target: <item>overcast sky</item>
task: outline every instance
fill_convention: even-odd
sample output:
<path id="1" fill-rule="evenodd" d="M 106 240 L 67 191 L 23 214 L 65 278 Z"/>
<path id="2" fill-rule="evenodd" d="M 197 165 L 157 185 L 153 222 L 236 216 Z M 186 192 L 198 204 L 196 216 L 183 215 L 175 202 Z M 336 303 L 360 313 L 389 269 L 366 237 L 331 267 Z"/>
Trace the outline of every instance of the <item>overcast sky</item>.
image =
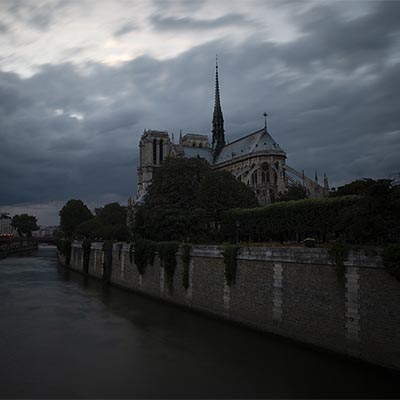
<path id="1" fill-rule="evenodd" d="M 40 225 L 58 224 L 58 210 L 69 198 L 80 198 L 92 208 L 115 200 L 125 205 L 127 196 L 135 196 L 139 138 L 144 129 L 191 132 L 210 134 L 213 105 L 215 54 L 219 57 L 221 95 L 227 142 L 263 127 L 263 112 L 269 113 L 268 129 L 274 138 L 287 153 L 287 163 L 313 177 L 316 169 L 320 177 L 327 172 L 331 187 L 364 177 L 385 177 L 400 170 L 400 2 L 394 1 L 309 1 L 166 1 L 134 1 L 0 0 L 0 210 L 15 213 L 27 212 L 38 216 Z"/>

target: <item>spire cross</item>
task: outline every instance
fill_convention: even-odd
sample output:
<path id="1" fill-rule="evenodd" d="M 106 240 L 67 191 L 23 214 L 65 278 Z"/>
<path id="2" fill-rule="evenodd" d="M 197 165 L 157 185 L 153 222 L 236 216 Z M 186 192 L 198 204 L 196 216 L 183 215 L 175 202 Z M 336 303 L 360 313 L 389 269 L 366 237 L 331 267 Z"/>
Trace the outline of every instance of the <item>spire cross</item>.
<path id="1" fill-rule="evenodd" d="M 268 115 L 265 111 L 263 115 L 264 116 L 265 122 L 265 130 L 267 127 L 267 117 Z"/>

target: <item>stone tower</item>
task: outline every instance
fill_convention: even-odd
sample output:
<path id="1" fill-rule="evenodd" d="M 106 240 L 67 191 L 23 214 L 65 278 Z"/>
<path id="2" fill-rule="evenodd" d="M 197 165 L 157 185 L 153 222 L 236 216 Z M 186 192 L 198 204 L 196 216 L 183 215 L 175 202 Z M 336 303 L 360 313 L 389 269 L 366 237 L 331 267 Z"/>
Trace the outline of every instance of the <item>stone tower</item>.
<path id="1" fill-rule="evenodd" d="M 152 182 L 154 169 L 160 166 L 163 162 L 171 153 L 171 141 L 167 132 L 150 130 L 145 130 L 140 140 L 139 147 L 139 151 L 140 155 L 138 171 L 138 185 L 137 198 L 141 198 L 146 193 L 149 186 Z"/>
<path id="2" fill-rule="evenodd" d="M 215 89 L 215 100 L 213 116 L 212 123 L 212 152 L 214 159 L 216 159 L 225 145 L 224 125 L 224 121 L 221 107 L 220 98 L 219 84 L 218 67 L 218 63 L 216 60 L 216 66 Z"/>

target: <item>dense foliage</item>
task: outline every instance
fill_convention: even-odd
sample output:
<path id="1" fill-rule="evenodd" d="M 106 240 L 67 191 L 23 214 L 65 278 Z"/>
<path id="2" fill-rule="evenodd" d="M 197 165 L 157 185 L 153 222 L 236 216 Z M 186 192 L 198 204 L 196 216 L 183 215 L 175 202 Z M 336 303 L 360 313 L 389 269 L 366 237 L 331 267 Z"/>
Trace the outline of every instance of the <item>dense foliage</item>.
<path id="1" fill-rule="evenodd" d="M 114 203 L 110 203 L 101 208 L 98 208 L 95 210 L 96 216 L 99 219 L 100 223 L 106 226 L 109 225 L 115 226 L 122 225 L 126 225 L 127 217 L 127 212 L 126 207 L 122 206 L 119 203 L 115 202 Z"/>
<path id="2" fill-rule="evenodd" d="M 228 285 L 229 286 L 230 286 L 235 283 L 236 278 L 237 260 L 237 254 L 239 250 L 239 246 L 233 245 L 226 245 L 224 248 L 223 255 L 225 267 L 225 278 Z"/>
<path id="3" fill-rule="evenodd" d="M 93 216 L 87 206 L 80 200 L 69 200 L 60 212 L 60 224 L 65 236 L 70 237 L 86 238 L 93 240 L 114 240 L 123 241 L 127 240 L 129 236 L 126 224 L 126 208 L 116 203 L 110 203 L 101 208 L 96 209 L 96 216 Z"/>
<path id="4" fill-rule="evenodd" d="M 143 275 L 148 264 L 153 265 L 156 253 L 157 247 L 156 243 L 149 240 L 143 239 L 137 239 L 134 244 L 134 250 L 133 254 L 134 258 L 134 263 L 136 264 L 139 274 Z"/>
<path id="5" fill-rule="evenodd" d="M 104 251 L 103 273 L 103 274 L 102 278 L 104 282 L 109 283 L 111 282 L 112 268 L 113 246 L 113 242 L 110 240 L 106 240 L 103 242 L 102 249 L 103 253 Z"/>
<path id="6" fill-rule="evenodd" d="M 330 197 L 337 197 L 351 195 L 368 195 L 372 193 L 378 189 L 386 188 L 390 188 L 391 181 L 387 179 L 383 179 L 375 180 L 368 178 L 363 179 L 359 179 L 352 182 L 344 185 L 337 188 L 337 190 L 330 193 Z"/>
<path id="7" fill-rule="evenodd" d="M 89 270 L 90 256 L 91 246 L 91 242 L 89 239 L 85 239 L 82 243 L 83 261 L 83 272 L 87 274 Z"/>
<path id="8" fill-rule="evenodd" d="M 184 288 L 187 289 L 189 288 L 189 268 L 191 257 L 192 244 L 184 243 L 181 247 L 181 258 L 183 270 L 182 275 L 182 283 Z"/>
<path id="9" fill-rule="evenodd" d="M 166 159 L 163 166 L 157 169 L 143 205 L 139 207 L 135 220 L 135 229 L 136 233 L 146 238 L 159 241 L 171 240 L 188 241 L 194 242 L 215 241 L 218 236 L 218 225 L 223 211 L 239 207 L 257 207 L 257 202 L 253 193 L 247 186 L 236 180 L 229 172 L 212 170 L 210 166 L 205 160 L 198 158 L 187 159 L 181 158 Z"/>
<path id="10" fill-rule="evenodd" d="M 60 226 L 65 236 L 69 237 L 73 235 L 77 226 L 83 222 L 91 220 L 93 216 L 91 212 L 87 206 L 81 200 L 71 199 L 65 204 L 59 213 L 60 219 Z"/>
<path id="11" fill-rule="evenodd" d="M 173 290 L 173 278 L 175 270 L 177 263 L 176 256 L 179 246 L 179 242 L 158 242 L 157 245 L 157 250 L 160 260 L 161 265 L 164 269 L 165 274 L 165 278 L 170 294 L 172 294 Z"/>
<path id="12" fill-rule="evenodd" d="M 35 216 L 31 216 L 27 214 L 23 214 L 19 215 L 15 215 L 12 219 L 11 224 L 17 231 L 20 236 L 27 235 L 25 236 L 30 237 L 32 236 L 32 232 L 37 230 L 40 228 L 37 224 L 37 219 Z"/>
<path id="13" fill-rule="evenodd" d="M 293 184 L 288 188 L 287 192 L 284 193 L 278 196 L 277 201 L 277 202 L 286 201 L 299 200 L 306 199 L 307 197 L 307 192 L 305 188 L 300 184 Z"/>
<path id="14" fill-rule="evenodd" d="M 340 267 L 344 267 L 344 261 L 347 260 L 350 250 L 350 246 L 345 242 L 341 240 L 334 242 L 329 251 L 330 256 L 334 264 Z"/>
<path id="15" fill-rule="evenodd" d="M 382 244 L 400 241 L 400 198 L 398 188 L 390 186 L 390 182 L 385 180 L 369 182 L 367 189 L 358 191 L 359 195 L 337 196 L 327 198 L 302 200 L 276 203 L 262 208 L 232 210 L 224 213 L 222 228 L 224 239 L 232 242 L 236 241 L 236 229 L 239 229 L 239 236 L 241 241 L 300 241 L 308 237 L 316 239 L 321 242 L 330 239 L 340 238 L 352 244 Z"/>
<path id="16" fill-rule="evenodd" d="M 65 262 L 66 266 L 69 266 L 71 258 L 72 246 L 71 241 L 66 239 L 61 239 L 57 241 L 57 248 L 60 254 L 65 257 Z"/>
<path id="17" fill-rule="evenodd" d="M 382 256 L 383 258 L 384 265 L 388 272 L 395 276 L 399 281 L 400 279 L 400 245 L 390 245 L 384 249 Z"/>
<path id="18" fill-rule="evenodd" d="M 324 240 L 328 233 L 334 232 L 338 216 L 342 210 L 360 201 L 360 197 L 354 196 L 350 196 L 332 199 L 310 199 L 295 201 L 275 203 L 265 207 L 253 209 L 237 209 L 225 212 L 222 225 L 222 231 L 226 239 L 232 242 L 236 240 L 236 230 L 238 226 L 240 240 L 253 242 L 260 241 L 267 241 L 271 240 L 275 241 L 302 240 L 308 237 Z"/>

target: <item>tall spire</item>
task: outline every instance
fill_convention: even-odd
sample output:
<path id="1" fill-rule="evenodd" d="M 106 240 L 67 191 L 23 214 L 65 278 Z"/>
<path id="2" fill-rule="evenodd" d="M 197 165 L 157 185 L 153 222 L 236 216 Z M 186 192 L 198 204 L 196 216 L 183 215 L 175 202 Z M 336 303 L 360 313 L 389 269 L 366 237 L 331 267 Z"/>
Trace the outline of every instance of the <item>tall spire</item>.
<path id="1" fill-rule="evenodd" d="M 216 56 L 216 64 L 215 87 L 215 99 L 213 116 L 212 123 L 212 150 L 215 159 L 217 157 L 222 149 L 225 145 L 224 124 L 223 116 L 220 101 L 219 79 L 218 70 L 218 60 Z"/>

